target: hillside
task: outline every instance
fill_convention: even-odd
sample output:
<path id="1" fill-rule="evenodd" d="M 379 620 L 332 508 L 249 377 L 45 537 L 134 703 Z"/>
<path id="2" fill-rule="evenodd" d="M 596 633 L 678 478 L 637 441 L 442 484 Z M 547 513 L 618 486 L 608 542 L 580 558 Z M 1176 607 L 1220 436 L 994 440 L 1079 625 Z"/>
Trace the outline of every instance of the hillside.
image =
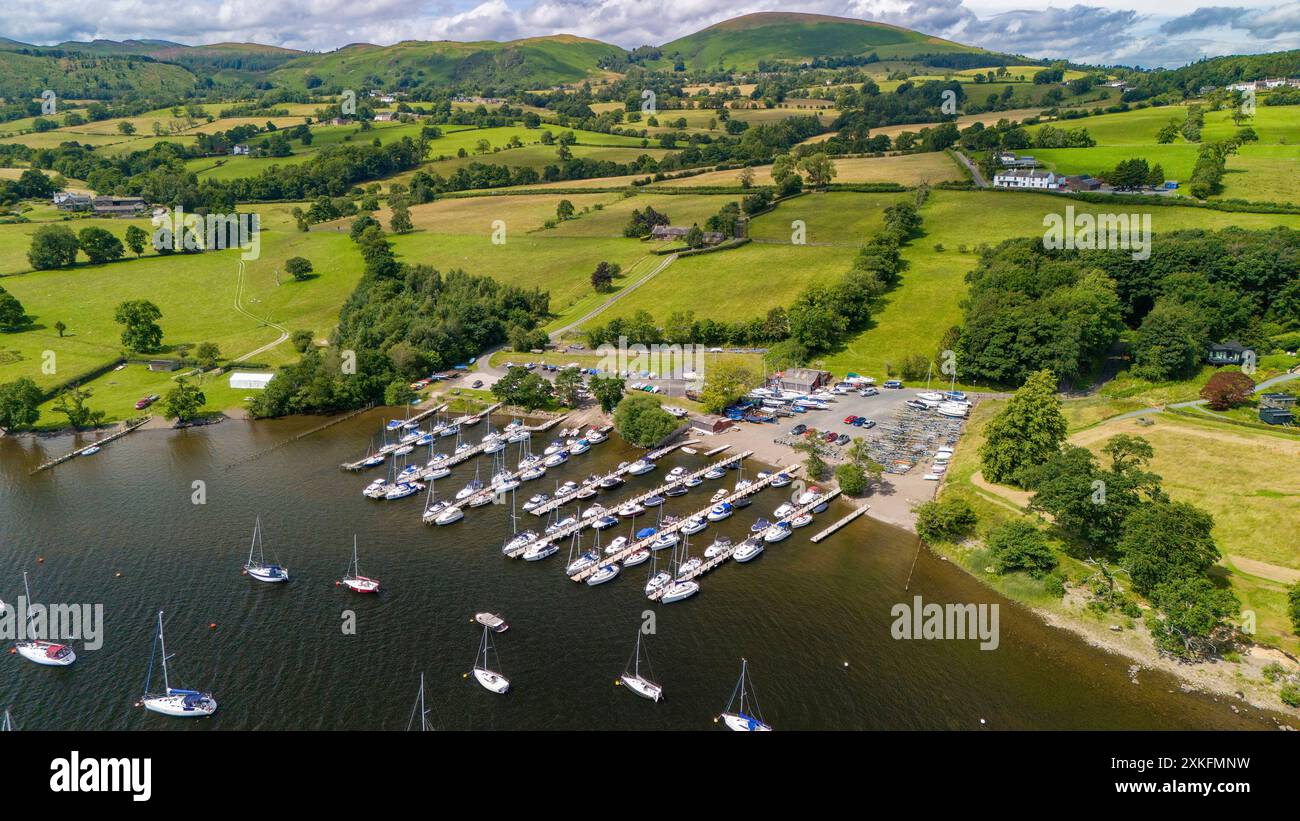
<path id="1" fill-rule="evenodd" d="M 0 50 L 0 97 L 7 99 L 26 99 L 36 97 L 45 89 L 53 89 L 60 98 L 107 99 L 129 93 L 182 95 L 196 84 L 196 77 L 184 67 L 137 56 L 116 55 L 66 54 L 60 56 L 21 53 L 17 51 Z"/>
<path id="2" fill-rule="evenodd" d="M 415 88 L 431 84 L 481 88 L 491 87 L 536 88 L 582 80 L 595 73 L 601 58 L 620 57 L 625 53 L 619 47 L 566 34 L 504 42 L 405 41 L 384 47 L 367 44 L 353 44 L 329 53 L 305 55 L 294 59 L 271 74 L 272 81 L 294 88 L 305 88 L 309 85 L 338 88 L 382 86 L 391 90 Z"/>
<path id="3" fill-rule="evenodd" d="M 798 61 L 819 57 L 877 54 L 882 59 L 906 59 L 917 55 L 953 52 L 977 53 L 981 50 L 884 23 L 814 14 L 765 12 L 747 15 L 722 22 L 661 46 L 661 50 L 668 61 L 680 55 L 689 68 L 710 68 L 720 65 L 743 69 L 754 69 L 760 60 Z"/>

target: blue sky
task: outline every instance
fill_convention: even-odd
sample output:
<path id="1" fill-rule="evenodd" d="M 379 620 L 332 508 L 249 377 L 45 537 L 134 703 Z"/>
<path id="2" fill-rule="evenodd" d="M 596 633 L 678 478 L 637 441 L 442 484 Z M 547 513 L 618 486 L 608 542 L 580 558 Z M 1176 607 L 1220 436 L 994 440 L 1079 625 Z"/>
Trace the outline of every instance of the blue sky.
<path id="1" fill-rule="evenodd" d="M 328 50 L 353 42 L 390 43 L 405 39 L 507 39 L 563 32 L 591 37 L 627 47 L 663 43 L 729 17 L 756 11 L 802 11 L 885 21 L 970 44 L 1037 57 L 1064 57 L 1085 62 L 1175 66 L 1207 56 L 1300 48 L 1300 1 L 1226 0 L 1228 5 L 1179 7 L 1165 0 L 1108 0 L 1054 5 L 1038 0 L 771 0 L 662 0 L 320 0 L 209 0 L 202 4 L 180 4 L 167 0 L 5 0 L 8 9 L 0 24 L 0 35 L 42 45 L 66 40 L 148 38 L 195 44 L 228 41 L 250 41 L 303 49 Z"/>

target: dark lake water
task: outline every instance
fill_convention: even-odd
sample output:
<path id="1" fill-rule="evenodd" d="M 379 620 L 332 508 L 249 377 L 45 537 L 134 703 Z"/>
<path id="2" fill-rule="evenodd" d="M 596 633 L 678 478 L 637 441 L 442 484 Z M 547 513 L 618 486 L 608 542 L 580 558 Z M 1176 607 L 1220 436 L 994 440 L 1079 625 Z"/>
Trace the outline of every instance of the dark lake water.
<path id="1" fill-rule="evenodd" d="M 446 729 L 708 729 L 731 695 L 742 655 L 748 659 L 762 715 L 778 729 L 980 729 L 1066 728 L 1273 728 L 1273 722 L 1254 710 L 1238 716 L 1221 700 L 1180 693 L 1173 678 L 1145 669 L 1132 685 L 1127 660 L 1098 650 L 1038 619 L 922 549 L 913 535 L 863 518 L 818 546 L 807 537 L 849 509 L 840 503 L 748 565 L 727 564 L 701 579 L 702 593 L 683 603 L 653 606 L 642 594 L 648 563 L 599 588 L 573 584 L 563 575 L 564 551 L 537 564 L 503 558 L 499 548 L 510 527 L 508 506 L 479 507 L 451 527 L 426 527 L 420 521 L 423 497 L 376 503 L 359 492 L 373 475 L 342 472 L 337 465 L 362 455 L 384 417 L 375 411 L 265 453 L 320 420 L 302 419 L 135 433 L 90 456 L 29 477 L 30 467 L 71 447 L 73 437 L 0 439 L 0 598 L 13 603 L 29 570 L 35 601 L 103 603 L 105 644 L 65 669 L 39 667 L 6 653 L 0 699 L 23 729 L 405 729 L 423 670 L 431 721 Z M 919 594 L 928 602 L 1001 603 L 1001 646 L 984 652 L 972 641 L 897 641 L 890 636 L 891 606 Z M 211 688 L 221 707 L 213 719 L 186 723 L 133 709 L 148 668 L 154 613 L 168 613 L 167 641 L 178 685 Z M 498 697 L 462 677 L 472 666 L 481 633 L 469 620 L 480 609 L 502 612 L 512 627 L 494 641 L 513 691 Z M 645 611 L 655 612 L 656 631 L 645 644 L 666 700 L 653 705 L 616 686 Z M 614 437 L 523 488 L 531 494 L 608 468 L 638 453 Z M 287 586 L 256 583 L 240 573 L 256 515 L 262 518 L 266 547 L 292 571 Z M 757 516 L 770 514 L 788 491 L 768 489 L 732 519 L 693 538 L 697 552 L 722 531 L 739 541 Z M 357 596 L 335 586 L 347 567 L 354 533 L 359 539 L 362 571 L 383 581 L 379 596 Z M 658 483 L 671 465 L 703 466 L 705 457 L 675 453 L 613 495 L 617 499 Z M 710 481 L 666 505 L 678 514 L 702 508 L 719 483 Z M 472 460 L 438 485 L 454 494 L 474 473 Z M 195 480 L 206 483 L 206 505 L 191 504 Z M 341 630 L 347 610 L 355 612 L 356 635 Z M 536 517 L 520 512 L 521 524 L 536 529 Z M 915 559 L 910 591 L 903 589 Z"/>

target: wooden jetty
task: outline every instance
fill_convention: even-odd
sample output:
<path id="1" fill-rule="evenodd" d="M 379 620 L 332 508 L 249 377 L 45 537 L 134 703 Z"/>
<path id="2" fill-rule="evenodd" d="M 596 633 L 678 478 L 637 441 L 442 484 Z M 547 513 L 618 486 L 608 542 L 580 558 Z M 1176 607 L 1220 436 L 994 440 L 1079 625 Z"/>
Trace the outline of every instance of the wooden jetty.
<path id="1" fill-rule="evenodd" d="M 664 534 L 679 531 L 690 519 L 706 515 L 713 506 L 724 503 L 733 503 L 738 499 L 755 494 L 769 486 L 774 479 L 783 473 L 790 477 L 802 469 L 802 465 L 796 465 L 784 471 L 774 471 L 762 479 L 753 480 L 748 486 L 718 502 L 712 502 L 704 508 L 682 517 L 675 522 L 660 528 L 651 536 L 633 542 L 615 554 L 606 557 L 597 563 L 570 576 L 572 581 L 581 582 L 602 567 L 621 561 L 639 550 L 646 549 L 655 539 Z M 729 461 L 749 455 L 747 451 L 729 458 Z"/>
<path id="2" fill-rule="evenodd" d="M 105 445 L 130 433 L 148 423 L 154 417 L 150 415 L 127 425 L 123 429 L 82 447 L 43 463 L 30 471 L 29 476 L 67 461 L 80 455 L 88 449 Z"/>
<path id="3" fill-rule="evenodd" d="M 620 505 L 638 502 L 654 494 L 695 476 L 701 476 L 706 472 L 716 466 L 724 466 L 735 460 L 752 454 L 752 451 L 747 451 L 743 454 L 706 467 L 675 481 L 643 494 L 633 499 L 620 503 Z M 578 491 L 591 486 L 593 482 L 585 482 L 572 494 L 553 499 L 529 511 L 537 516 L 544 516 L 570 501 Z M 675 449 L 691 443 L 687 440 L 649 453 L 644 458 L 651 461 L 655 461 Z M 597 478 L 597 482 L 609 476 L 621 477 L 628 474 L 629 469 L 640 460 L 634 460 L 620 466 L 612 472 Z M 605 426 L 601 430 L 606 433 L 613 426 Z"/>
<path id="4" fill-rule="evenodd" d="M 834 533 L 857 518 L 867 513 L 869 509 L 869 505 L 864 505 L 855 509 L 850 513 L 815 535 L 811 538 L 810 542 L 817 543 Z"/>
<path id="5" fill-rule="evenodd" d="M 446 402 L 439 405 L 429 408 L 404 421 L 404 423 L 419 422 L 432 415 L 439 412 L 447 407 Z M 364 461 L 368 456 L 356 461 L 343 463 L 339 466 L 342 470 L 357 471 L 364 469 Z M 386 457 L 399 446 L 395 443 L 384 447 L 378 452 Z"/>
<path id="6" fill-rule="evenodd" d="M 711 457 L 726 450 L 732 446 L 728 443 L 715 448 L 711 449 L 704 453 L 704 456 Z"/>
<path id="7" fill-rule="evenodd" d="M 693 571 L 677 578 L 682 581 L 694 579 L 716 568 L 726 561 L 744 542 L 733 544 L 718 555 L 705 561 Z M 837 489 L 828 493 L 819 495 L 816 499 L 793 512 L 780 521 L 788 521 L 810 512 L 815 508 L 830 501 L 841 492 Z M 648 597 L 651 601 L 657 601 L 663 594 L 666 587 L 654 590 Z M 755 534 L 760 538 L 764 534 Z"/>

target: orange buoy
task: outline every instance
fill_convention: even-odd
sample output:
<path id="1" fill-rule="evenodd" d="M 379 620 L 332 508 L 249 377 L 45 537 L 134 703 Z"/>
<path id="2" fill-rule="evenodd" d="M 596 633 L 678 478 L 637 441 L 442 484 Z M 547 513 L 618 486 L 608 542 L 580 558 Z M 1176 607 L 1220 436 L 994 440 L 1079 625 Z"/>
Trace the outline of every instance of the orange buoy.
<path id="1" fill-rule="evenodd" d="M 37 561 L 38 564 L 43 564 L 44 560 L 44 558 L 38 556 Z"/>
<path id="2" fill-rule="evenodd" d="M 217 627 L 216 623 L 210 623 L 209 625 L 210 629 L 214 629 Z"/>

